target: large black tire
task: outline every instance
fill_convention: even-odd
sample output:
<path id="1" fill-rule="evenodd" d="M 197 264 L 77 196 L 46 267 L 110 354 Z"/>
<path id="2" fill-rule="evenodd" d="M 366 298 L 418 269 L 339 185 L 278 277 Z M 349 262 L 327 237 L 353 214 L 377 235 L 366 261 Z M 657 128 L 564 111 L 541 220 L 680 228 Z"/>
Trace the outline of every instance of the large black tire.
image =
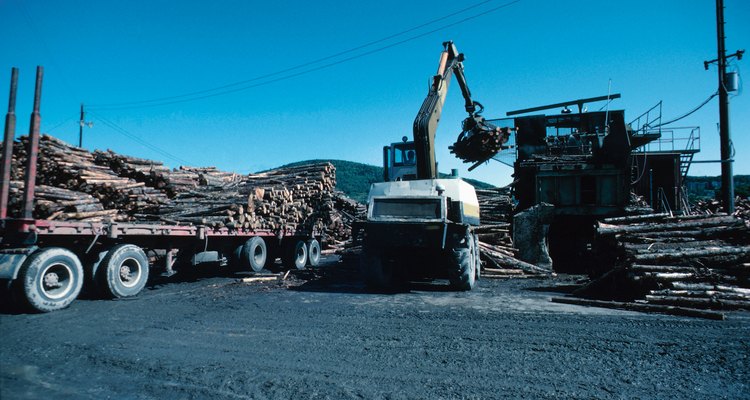
<path id="1" fill-rule="evenodd" d="M 244 263 L 242 260 L 242 253 L 245 245 L 240 245 L 235 247 L 233 251 L 231 252 L 230 267 L 233 271 L 242 271 L 244 268 Z"/>
<path id="2" fill-rule="evenodd" d="M 371 289 L 381 291 L 393 291 L 396 287 L 396 283 L 395 272 L 393 263 L 383 259 L 380 255 L 376 254 L 363 253 L 360 259 L 360 269 L 366 286 Z"/>
<path id="3" fill-rule="evenodd" d="M 478 261 L 476 255 L 476 247 L 473 235 L 467 234 L 466 240 L 460 246 L 451 250 L 451 264 L 449 268 L 451 286 L 457 290 L 468 291 L 475 288 L 477 281 Z"/>
<path id="4" fill-rule="evenodd" d="M 147 283 L 149 274 L 149 262 L 147 256 L 141 248 L 135 245 L 129 244 L 120 244 L 111 248 L 104 257 L 96 271 L 95 279 L 100 293 L 105 297 L 112 298 L 123 298 L 136 296 L 140 293 Z"/>
<path id="5" fill-rule="evenodd" d="M 19 272 L 18 287 L 21 294 L 17 297 L 31 309 L 40 312 L 49 312 L 62 309 L 70 305 L 79 295 L 82 287 L 84 278 L 83 269 L 80 261 L 76 255 L 67 249 L 52 247 L 38 250 L 26 259 Z"/>
<path id="6" fill-rule="evenodd" d="M 241 265 L 248 266 L 255 272 L 261 272 L 265 267 L 268 257 L 268 253 L 266 243 L 261 237 L 255 236 L 247 241 L 242 248 L 241 255 Z"/>
<path id="7" fill-rule="evenodd" d="M 301 240 L 296 241 L 287 245 L 284 250 L 282 256 L 283 265 L 289 268 L 294 268 L 300 270 L 304 270 L 307 263 L 308 256 L 307 255 L 307 246 L 305 242 Z"/>
<path id="8" fill-rule="evenodd" d="M 472 234 L 474 245 L 474 251 L 475 273 L 476 281 L 479 281 L 481 278 L 481 273 L 482 265 L 478 237 L 475 233 L 473 236 Z"/>
<path id="9" fill-rule="evenodd" d="M 307 242 L 307 247 L 308 265 L 311 267 L 315 267 L 319 266 L 321 256 L 321 252 L 320 243 L 316 239 L 312 239 Z"/>

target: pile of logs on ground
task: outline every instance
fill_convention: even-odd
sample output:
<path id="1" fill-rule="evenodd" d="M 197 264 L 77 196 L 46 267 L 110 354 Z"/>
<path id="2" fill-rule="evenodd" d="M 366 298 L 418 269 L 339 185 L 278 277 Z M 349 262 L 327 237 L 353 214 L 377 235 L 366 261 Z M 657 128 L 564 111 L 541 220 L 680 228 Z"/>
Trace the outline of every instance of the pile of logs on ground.
<path id="1" fill-rule="evenodd" d="M 482 225 L 476 228 L 479 240 L 480 257 L 483 262 L 483 276 L 498 278 L 547 275 L 551 272 L 544 269 L 517 259 L 510 232 L 513 215 L 513 204 L 509 187 L 501 187 L 503 188 L 476 190 L 480 206 L 480 220 Z"/>
<path id="2" fill-rule="evenodd" d="M 750 310 L 750 228 L 747 222 L 739 218 L 722 214 L 671 217 L 666 213 L 605 219 L 598 224 L 596 247 L 603 263 L 616 266 L 575 293 L 583 297 L 634 302 L 656 308 L 663 306 L 666 310 L 685 309 L 700 309 L 723 310 L 741 309 Z"/>
<path id="3" fill-rule="evenodd" d="M 700 200 L 693 205 L 691 210 L 692 214 L 715 214 L 723 211 L 723 205 L 721 201 L 713 199 L 714 200 Z M 735 211 L 733 215 L 743 219 L 746 221 L 750 221 L 750 198 L 735 197 Z"/>
<path id="4" fill-rule="evenodd" d="M 501 223 L 508 223 L 512 221 L 513 213 L 513 204 L 509 186 L 492 189 L 477 189 L 476 192 L 480 206 L 480 215 L 482 224 L 487 224 L 489 225 Z"/>
<path id="5" fill-rule="evenodd" d="M 332 199 L 336 213 L 332 215 L 331 220 L 325 231 L 329 234 L 327 243 L 328 251 L 325 253 L 337 253 L 342 254 L 347 253 L 358 254 L 361 250 L 361 241 L 356 240 L 353 236 L 352 225 L 357 221 L 362 221 L 366 219 L 366 205 L 360 203 L 350 198 L 340 191 L 334 191 Z"/>
<path id="6" fill-rule="evenodd" d="M 516 258 L 516 250 L 513 246 L 510 234 L 510 223 L 498 223 L 496 224 L 484 224 L 476 228 L 479 239 L 479 243 L 480 257 L 483 262 L 483 268 L 482 273 L 484 277 L 499 278 L 529 276 L 549 275 L 550 271 L 544 269 L 537 266 L 520 260 Z"/>

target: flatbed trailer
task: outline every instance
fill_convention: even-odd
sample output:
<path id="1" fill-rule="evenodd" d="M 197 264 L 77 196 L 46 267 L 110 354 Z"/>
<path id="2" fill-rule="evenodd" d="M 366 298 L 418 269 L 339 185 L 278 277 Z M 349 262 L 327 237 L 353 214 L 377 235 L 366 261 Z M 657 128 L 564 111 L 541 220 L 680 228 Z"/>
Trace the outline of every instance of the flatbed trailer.
<path id="1" fill-rule="evenodd" d="M 37 88 L 35 96 L 25 176 L 23 209 L 20 218 L 8 217 L 11 155 L 15 133 L 15 98 L 17 71 L 14 67 L 12 76 L 9 109 L 6 121 L 3 152 L 0 156 L 0 174 L 2 178 L 0 189 L 0 285 L 10 296 L 12 300 L 33 310 L 46 312 L 68 307 L 83 290 L 104 297 L 115 298 L 136 296 L 146 284 L 151 273 L 161 268 L 166 276 L 175 273 L 175 267 L 192 267 L 204 264 L 258 272 L 280 257 L 285 266 L 298 269 L 319 265 L 321 236 L 317 232 L 286 228 L 271 230 L 240 229 L 194 225 L 146 223 L 59 221 L 32 218 L 34 206 L 34 194 L 39 137 L 39 103 L 41 92 L 41 67 L 37 71 Z"/>
<path id="2" fill-rule="evenodd" d="M 146 284 L 150 274 L 159 273 L 170 275 L 175 274 L 175 266 L 188 267 L 204 265 L 259 272 L 280 257 L 284 266 L 300 269 L 318 265 L 320 258 L 320 236 L 292 230 L 248 230 L 186 225 L 172 225 L 137 223 L 58 221 L 4 218 L 0 222 L 0 281 L 14 296 L 14 300 L 39 311 L 52 311 L 68 306 L 82 290 L 107 298 L 131 297 L 137 295 Z"/>

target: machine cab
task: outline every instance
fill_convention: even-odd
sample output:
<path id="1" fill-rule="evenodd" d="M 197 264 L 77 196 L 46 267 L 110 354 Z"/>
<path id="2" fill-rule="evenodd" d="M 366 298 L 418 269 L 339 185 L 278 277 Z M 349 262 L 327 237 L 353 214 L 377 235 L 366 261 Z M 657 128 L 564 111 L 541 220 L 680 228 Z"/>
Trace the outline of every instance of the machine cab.
<path id="1" fill-rule="evenodd" d="M 389 146 L 384 146 L 383 153 L 384 181 L 416 180 L 417 175 L 416 156 L 415 145 L 413 141 L 409 141 L 405 135 L 400 143 L 393 143 Z"/>

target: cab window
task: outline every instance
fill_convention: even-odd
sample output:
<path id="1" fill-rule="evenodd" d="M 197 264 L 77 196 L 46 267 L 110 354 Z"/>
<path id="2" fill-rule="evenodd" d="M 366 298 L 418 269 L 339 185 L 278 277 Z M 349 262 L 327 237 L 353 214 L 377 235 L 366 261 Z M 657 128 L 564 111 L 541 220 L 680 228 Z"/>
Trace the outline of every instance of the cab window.
<path id="1" fill-rule="evenodd" d="M 416 163 L 416 158 L 415 151 L 412 144 L 400 144 L 398 145 L 394 145 L 393 152 L 393 156 L 394 166 L 415 165 Z"/>

